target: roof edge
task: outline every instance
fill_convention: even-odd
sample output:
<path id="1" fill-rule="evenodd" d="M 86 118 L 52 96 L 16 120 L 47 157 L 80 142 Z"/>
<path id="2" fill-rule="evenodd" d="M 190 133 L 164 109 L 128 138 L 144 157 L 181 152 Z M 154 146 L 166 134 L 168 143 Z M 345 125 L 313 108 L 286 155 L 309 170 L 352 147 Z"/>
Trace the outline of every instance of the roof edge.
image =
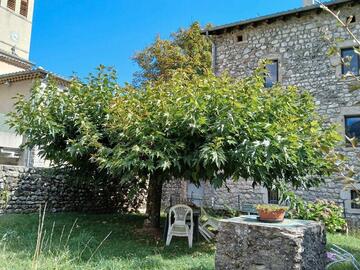
<path id="1" fill-rule="evenodd" d="M 263 16 L 248 19 L 235 22 L 214 27 L 210 29 L 204 30 L 203 29 L 202 34 L 213 35 L 217 35 L 221 34 L 226 30 L 245 27 L 247 26 L 265 21 L 279 19 L 277 18 L 282 18 L 306 12 L 313 11 L 321 9 L 320 4 L 316 4 L 314 5 L 308 6 L 294 9 L 286 11 L 275 13 Z M 323 4 L 330 7 L 344 4 L 353 2 L 358 3 L 360 2 L 357 0 L 336 0 L 334 1 L 323 2 Z"/>
<path id="2" fill-rule="evenodd" d="M 60 77 L 60 76 L 40 68 L 36 68 L 38 69 L 28 70 L 22 71 L 4 74 L 0 75 L 0 84 L 11 83 L 28 80 L 35 79 L 42 79 L 47 77 L 45 76 L 49 76 L 53 78 L 61 84 L 61 85 L 66 86 L 70 84 L 70 80 Z"/>
<path id="3" fill-rule="evenodd" d="M 1 50 L 0 51 L 0 59 L 2 59 L 4 61 L 17 66 L 22 67 L 26 69 L 31 69 L 34 65 L 35 64 L 25 59 L 13 54 L 11 54 L 5 51 Z"/>

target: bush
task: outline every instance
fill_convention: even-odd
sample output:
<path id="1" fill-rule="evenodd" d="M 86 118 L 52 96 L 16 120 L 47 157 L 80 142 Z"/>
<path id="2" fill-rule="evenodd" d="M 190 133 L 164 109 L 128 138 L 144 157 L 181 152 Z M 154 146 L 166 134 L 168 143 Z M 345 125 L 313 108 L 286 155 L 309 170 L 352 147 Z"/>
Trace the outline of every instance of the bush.
<path id="1" fill-rule="evenodd" d="M 318 200 L 314 202 L 306 202 L 299 198 L 296 198 L 296 202 L 291 203 L 291 209 L 289 213 L 292 218 L 307 220 L 314 220 L 323 222 L 328 232 L 333 233 L 341 231 L 341 232 L 346 231 L 347 227 L 347 223 L 343 216 L 343 208 L 334 202 L 326 200 Z"/>

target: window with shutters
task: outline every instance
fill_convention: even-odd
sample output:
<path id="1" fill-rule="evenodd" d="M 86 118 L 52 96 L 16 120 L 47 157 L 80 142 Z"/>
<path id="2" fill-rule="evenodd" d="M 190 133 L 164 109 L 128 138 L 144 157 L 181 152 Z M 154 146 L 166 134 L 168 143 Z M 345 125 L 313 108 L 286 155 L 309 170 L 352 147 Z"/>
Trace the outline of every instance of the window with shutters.
<path id="1" fill-rule="evenodd" d="M 28 13 L 28 0 L 21 0 L 20 10 L 20 14 L 23 16 L 27 17 Z"/>
<path id="2" fill-rule="evenodd" d="M 12 10 L 15 11 L 16 4 L 16 0 L 8 0 L 7 3 L 7 7 Z"/>

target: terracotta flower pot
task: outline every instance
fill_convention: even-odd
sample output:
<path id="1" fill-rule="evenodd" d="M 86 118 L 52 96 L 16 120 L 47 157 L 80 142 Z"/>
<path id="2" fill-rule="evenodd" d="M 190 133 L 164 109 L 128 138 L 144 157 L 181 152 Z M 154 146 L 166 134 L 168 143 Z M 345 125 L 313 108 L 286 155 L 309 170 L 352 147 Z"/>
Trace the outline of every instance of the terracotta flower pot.
<path id="1" fill-rule="evenodd" d="M 265 204 L 261 205 L 257 205 L 256 208 L 259 216 L 259 220 L 265 222 L 281 222 L 284 220 L 285 214 L 288 209 L 288 207 L 279 205 Z"/>
<path id="2" fill-rule="evenodd" d="M 284 210 L 275 210 L 271 211 L 265 210 L 260 210 L 259 208 L 258 213 L 261 221 L 278 222 L 280 222 L 284 220 L 285 215 L 286 211 Z"/>

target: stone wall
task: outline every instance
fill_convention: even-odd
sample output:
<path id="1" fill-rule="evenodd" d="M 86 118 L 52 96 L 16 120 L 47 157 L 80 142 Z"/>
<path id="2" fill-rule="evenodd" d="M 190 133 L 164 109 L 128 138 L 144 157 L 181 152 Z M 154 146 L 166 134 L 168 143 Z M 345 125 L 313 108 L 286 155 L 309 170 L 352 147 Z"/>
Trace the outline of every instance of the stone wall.
<path id="1" fill-rule="evenodd" d="M 78 181 L 74 178 L 62 175 L 60 171 L 47 168 L 30 168 L 14 166 L 0 165 L 0 203 L 2 212 L 13 213 L 29 213 L 38 211 L 40 205 L 47 203 L 47 209 L 52 212 L 74 211 L 89 212 L 112 212 L 129 211 L 134 210 L 141 205 L 144 197 L 140 191 L 138 196 L 130 201 L 127 197 L 127 189 L 116 184 L 109 184 L 106 188 L 97 186 L 90 182 L 85 183 Z M 5 198 L 8 194 L 9 200 L 6 202 Z"/>
<path id="2" fill-rule="evenodd" d="M 330 45 L 323 37 L 325 33 L 330 33 L 335 38 L 342 38 L 344 42 L 338 43 L 339 47 L 351 47 L 351 41 L 348 36 L 336 23 L 333 17 L 324 11 L 311 11 L 300 16 L 289 16 L 284 19 L 275 20 L 270 23 L 265 22 L 257 24 L 257 26 L 248 26 L 241 30 L 226 31 L 220 35 L 211 37 L 214 42 L 214 68 L 216 75 L 225 72 L 236 78 L 242 78 L 251 74 L 258 65 L 259 61 L 266 59 L 277 59 L 279 63 L 279 80 L 284 86 L 295 85 L 302 89 L 309 91 L 315 98 L 319 113 L 329 122 L 339 124 L 339 132 L 344 135 L 344 115 L 360 115 L 360 91 L 351 91 L 354 80 L 341 78 L 340 57 L 329 57 L 327 53 Z M 243 181 L 234 182 L 229 180 L 226 186 L 216 190 L 205 183 L 203 200 L 206 205 L 217 207 L 229 206 L 237 209 L 242 203 L 267 203 L 267 191 L 263 188 L 252 188 L 251 183 Z M 351 219 L 353 223 L 360 223 L 360 210 L 350 208 L 350 191 L 345 189 L 335 176 L 326 181 L 322 186 L 308 190 L 297 190 L 297 194 L 306 200 L 313 201 L 317 199 L 326 199 L 335 201 L 342 205 L 346 205 L 346 216 Z M 339 147 L 339 152 L 343 153 L 349 158 L 348 162 L 359 172 L 360 164 L 359 160 L 360 148 L 354 149 L 344 144 Z M 360 14 L 360 4 L 353 5 L 347 4 L 340 7 L 342 18 Z M 350 26 L 356 35 L 360 37 L 360 24 L 356 22 Z M 238 35 L 243 35 L 243 42 L 238 42 Z"/>
<path id="3" fill-rule="evenodd" d="M 242 78 L 251 74 L 257 66 L 260 60 L 267 59 L 275 59 L 279 61 L 279 80 L 284 86 L 295 85 L 302 89 L 309 91 L 315 98 L 319 113 L 329 122 L 339 124 L 339 132 L 344 135 L 344 115 L 360 115 L 360 91 L 351 91 L 351 87 L 354 83 L 353 79 L 342 79 L 341 74 L 340 57 L 329 57 L 327 53 L 330 45 L 324 38 L 325 33 L 331 34 L 333 38 L 340 38 L 344 40 L 337 45 L 341 48 L 351 47 L 352 43 L 347 33 L 338 26 L 332 16 L 326 12 L 312 11 L 298 16 L 291 16 L 283 20 L 279 19 L 270 23 L 264 22 L 255 26 L 248 26 L 241 30 L 233 30 L 217 36 L 212 36 L 216 48 L 215 52 L 214 67 L 217 74 L 227 72 L 233 77 Z M 349 190 L 344 190 L 342 184 L 334 176 L 319 188 L 315 188 L 308 190 L 296 191 L 300 196 L 307 200 L 326 199 L 334 200 L 340 204 L 346 204 L 347 217 L 360 220 L 360 211 L 349 208 Z M 204 200 L 208 200 L 207 196 L 218 198 L 217 200 L 234 204 L 236 195 L 240 195 L 241 200 L 252 202 L 256 199 L 259 203 L 264 197 L 256 190 L 252 191 L 248 183 L 240 182 L 236 184 L 230 184 L 230 193 L 224 188 L 207 192 Z M 339 152 L 343 153 L 349 158 L 348 162 L 359 172 L 360 166 L 359 158 L 360 148 L 353 149 L 344 144 L 339 147 Z M 340 7 L 342 18 L 360 14 L 360 4 L 347 4 Z M 356 35 L 360 37 L 360 23 L 351 24 L 351 28 Z M 238 35 L 243 35 L 244 42 L 238 42 Z"/>
<path id="4" fill-rule="evenodd" d="M 186 189 L 187 185 L 186 181 L 181 181 L 173 179 L 164 184 L 162 194 L 162 208 L 165 208 L 169 206 L 170 204 L 170 199 L 172 195 L 174 195 L 178 196 L 182 199 L 185 199 L 186 197 Z"/>
<path id="5" fill-rule="evenodd" d="M 326 258 L 325 253 L 326 235 L 325 230 L 323 225 L 317 222 L 311 221 L 286 220 L 282 223 L 276 224 L 272 224 L 259 222 L 253 217 L 234 218 L 220 221 L 219 232 L 217 236 L 215 263 L 215 268 L 219 270 L 234 270 L 238 269 L 247 270 L 263 270 L 267 269 L 286 270 L 321 270 L 325 269 Z"/>

